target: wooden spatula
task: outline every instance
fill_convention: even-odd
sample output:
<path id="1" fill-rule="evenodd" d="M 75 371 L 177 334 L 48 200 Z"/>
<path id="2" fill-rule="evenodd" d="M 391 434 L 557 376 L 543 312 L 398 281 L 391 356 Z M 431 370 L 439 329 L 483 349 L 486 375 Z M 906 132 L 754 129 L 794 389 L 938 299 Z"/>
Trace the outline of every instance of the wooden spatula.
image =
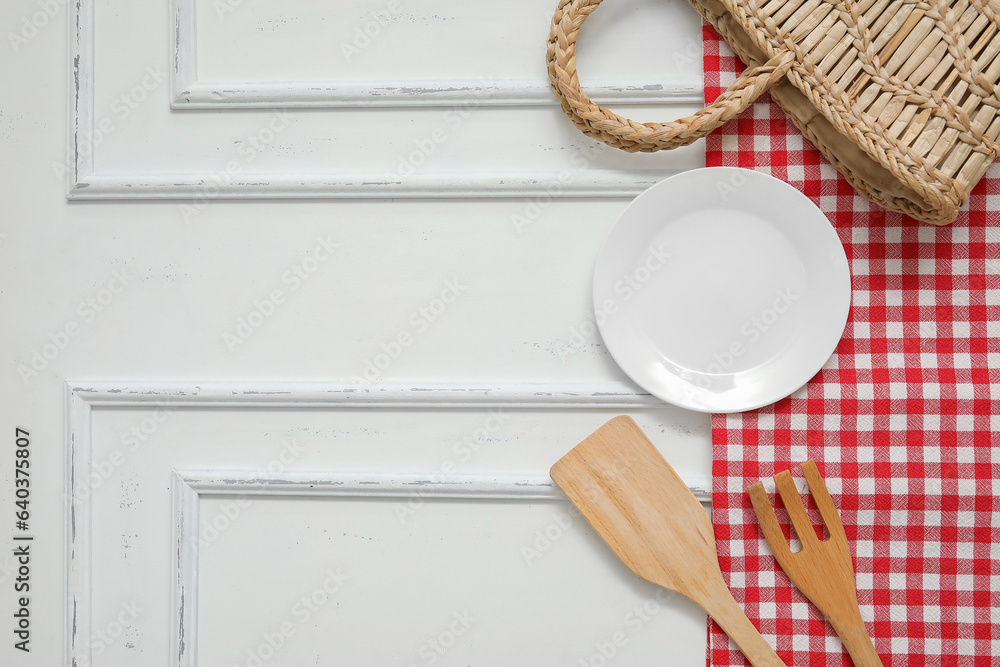
<path id="1" fill-rule="evenodd" d="M 550 470 L 551 477 L 623 562 L 635 573 L 644 579 L 682 594 L 703 608 L 721 626 L 755 667 L 785 667 L 783 663 L 748 619 L 729 591 L 719 567 L 712 525 L 706 510 L 632 419 L 622 415 L 609 421 L 560 459 Z"/>
<path id="2" fill-rule="evenodd" d="M 749 488 L 749 494 L 764 536 L 778 562 L 795 585 L 828 619 L 849 653 L 856 667 L 883 667 L 880 658 L 866 629 L 858 607 L 852 559 L 845 532 L 837 510 L 813 460 L 801 464 L 804 475 L 829 535 L 825 541 L 819 539 L 808 516 L 789 472 L 785 471 L 774 476 L 775 483 L 803 549 L 793 554 L 786 540 L 762 484 L 758 482 Z"/>

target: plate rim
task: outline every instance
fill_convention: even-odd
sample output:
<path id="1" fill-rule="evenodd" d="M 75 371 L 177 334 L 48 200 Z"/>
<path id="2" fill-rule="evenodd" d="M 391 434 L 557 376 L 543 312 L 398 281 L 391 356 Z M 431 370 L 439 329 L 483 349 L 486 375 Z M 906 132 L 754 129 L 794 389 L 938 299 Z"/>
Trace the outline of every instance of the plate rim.
<path id="1" fill-rule="evenodd" d="M 842 306 L 842 313 L 836 319 L 838 333 L 832 347 L 815 368 L 811 368 L 809 373 L 791 389 L 772 392 L 776 396 L 762 401 L 749 402 L 733 407 L 707 406 L 684 401 L 683 397 L 652 389 L 638 380 L 620 360 L 620 355 L 615 353 L 615 345 L 608 343 L 606 324 L 594 316 L 602 341 L 618 368 L 643 390 L 666 403 L 685 409 L 708 414 L 729 414 L 750 411 L 771 405 L 790 396 L 805 386 L 826 364 L 834 353 L 843 338 L 853 305 L 853 276 L 845 248 L 836 229 L 825 214 L 809 197 L 789 183 L 767 173 L 747 168 L 727 166 L 714 166 L 696 168 L 674 174 L 654 184 L 635 197 L 621 212 L 603 239 L 594 266 L 591 300 L 595 314 L 601 309 L 598 276 L 602 261 L 606 258 L 609 246 L 629 212 L 640 198 L 648 197 L 655 190 L 661 190 L 666 183 L 675 182 L 711 171 L 720 172 L 741 173 L 748 179 L 759 178 L 766 183 L 777 184 L 777 188 L 807 203 L 826 224 L 829 231 L 829 239 L 836 243 L 831 244 L 830 250 L 839 249 L 844 270 L 841 276 L 845 286 L 843 303 L 833 307 Z M 801 249 L 796 245 L 796 253 Z"/>

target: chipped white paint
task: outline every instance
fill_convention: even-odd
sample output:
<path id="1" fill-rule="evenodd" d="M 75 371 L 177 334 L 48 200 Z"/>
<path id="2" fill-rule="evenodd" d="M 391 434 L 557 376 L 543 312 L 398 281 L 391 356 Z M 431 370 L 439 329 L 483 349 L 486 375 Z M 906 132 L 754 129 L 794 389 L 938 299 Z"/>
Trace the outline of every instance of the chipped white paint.
<path id="1" fill-rule="evenodd" d="M 173 499 L 173 518 L 175 541 L 171 557 L 172 583 L 174 590 L 171 618 L 171 643 L 169 655 L 171 667 L 196 667 L 197 597 L 197 575 L 199 520 L 198 491 L 181 475 L 175 472 L 170 480 Z"/>
<path id="2" fill-rule="evenodd" d="M 483 85 L 480 81 L 457 78 L 438 78 L 422 81 L 407 79 L 352 80 L 258 81 L 223 80 L 206 81 L 198 78 L 198 0 L 172 0 L 171 52 L 173 65 L 171 69 L 171 107 L 177 109 L 305 107 L 310 108 L 335 107 L 393 107 L 454 105 L 474 99 L 484 106 L 554 106 L 556 102 L 545 79 L 541 60 L 533 78 L 504 80 Z M 600 81 L 588 80 L 588 90 L 594 100 L 604 105 L 616 105 L 701 103 L 703 94 L 702 81 L 695 73 L 687 72 L 680 74 L 665 74 L 652 83 L 647 79 Z M 445 30 L 445 25 L 437 25 L 435 31 Z"/>
<path id="3" fill-rule="evenodd" d="M 430 199 L 467 197 L 630 198 L 673 173 L 701 165 L 700 148 L 681 149 L 666 156 L 633 158 L 623 162 L 620 156 L 597 160 L 581 168 L 565 161 L 552 165 L 563 156 L 549 148 L 550 138 L 526 139 L 515 163 L 483 160 L 471 167 L 460 158 L 436 158 L 433 166 L 399 178 L 398 162 L 424 135 L 405 133 L 415 110 L 480 107 L 484 113 L 506 107 L 521 115 L 511 123 L 523 123 L 523 114 L 533 109 L 568 134 L 572 129 L 556 109 L 545 79 L 543 62 L 521 75 L 483 82 L 443 75 L 441 79 L 406 80 L 396 79 L 251 81 L 199 79 L 196 0 L 173 0 L 169 17 L 170 62 L 155 65 L 169 73 L 168 101 L 174 109 L 305 108 L 339 107 L 343 111 L 382 107 L 378 128 L 358 129 L 359 134 L 387 135 L 403 132 L 380 149 L 350 147 L 333 153 L 331 160 L 306 170 L 293 160 L 293 167 L 257 168 L 235 160 L 240 173 L 229 173 L 226 158 L 206 157 L 186 159 L 181 169 L 157 166 L 158 150 L 148 152 L 149 166 L 116 168 L 113 160 L 95 157 L 112 151 L 92 138 L 102 136 L 101 124 L 108 121 L 107 111 L 95 112 L 97 65 L 94 40 L 96 0 L 78 0 L 71 4 L 70 55 L 70 126 L 66 175 L 69 200 L 182 199 L 202 203 L 213 199 L 366 198 Z M 653 84 L 634 74 L 598 81 L 588 88 L 599 102 L 618 105 L 646 105 L 654 117 L 666 120 L 685 115 L 701 105 L 702 85 L 696 72 L 660 75 Z M 190 117 L 149 114 L 146 136 L 190 135 Z M 317 138 L 306 134 L 281 150 L 306 158 L 315 150 Z M 380 167 L 363 167 L 352 156 L 359 150 L 377 157 Z M 232 142 L 217 147 L 219 156 L 232 154 Z M 128 88 L 133 82 L 109 82 L 105 76 L 102 85 Z M 586 149 L 592 144 L 576 134 L 568 135 Z M 182 150 L 186 142 L 178 141 L 161 151 Z M 485 144 L 479 155 L 488 156 L 496 147 Z M 499 136 L 499 130 L 486 130 L 482 136 Z"/>
<path id="4" fill-rule="evenodd" d="M 677 169 L 649 174 L 622 172 L 588 172 L 586 176 L 566 185 L 559 185 L 558 174 L 544 173 L 534 176 L 511 174 L 482 174 L 413 176 L 401 181 L 390 181 L 381 173 L 350 172 L 331 177 L 304 177 L 292 175 L 274 175 L 265 179 L 237 180 L 213 188 L 210 199 L 286 198 L 351 198 L 355 199 L 388 198 L 429 199 L 471 197 L 597 197 L 620 198 L 634 197 L 666 177 L 681 170 Z M 81 179 L 69 184 L 68 199 L 179 199 L 203 201 L 208 174 L 100 174 L 89 170 L 90 159 L 84 157 L 75 170 Z"/>
<path id="5" fill-rule="evenodd" d="M 170 104 L 175 109 L 266 108 L 354 108 L 445 107 L 463 104 L 474 98 L 481 107 L 502 106 L 555 106 L 557 102 L 548 87 L 535 82 L 509 81 L 493 85 L 485 85 L 469 80 L 415 82 L 409 81 L 383 81 L 366 83 L 319 81 L 293 83 L 208 81 L 186 80 L 175 74 L 173 84 L 177 91 Z M 594 101 L 605 106 L 621 105 L 694 104 L 703 100 L 703 89 L 690 79 L 684 78 L 651 87 L 638 82 L 588 86 L 588 92 Z"/>
<path id="6" fill-rule="evenodd" d="M 69 2 L 70 12 L 69 46 L 70 68 L 68 99 L 70 105 L 66 168 L 67 188 L 68 196 L 72 198 L 73 194 L 86 179 L 94 174 L 94 151 L 82 149 L 81 143 L 85 138 L 94 136 L 96 125 L 94 114 L 94 81 L 93 77 L 94 57 L 94 6 L 87 0 Z"/>
<path id="7" fill-rule="evenodd" d="M 224 495 L 235 494 L 277 496 L 358 497 L 369 498 L 406 497 L 416 496 L 453 499 L 536 500 L 565 500 L 565 496 L 549 477 L 455 475 L 441 481 L 425 475 L 376 474 L 357 475 L 340 472 L 288 473 L 275 477 L 258 477 L 242 471 L 213 470 L 174 471 L 178 480 L 197 495 Z M 702 503 L 711 502 L 710 480 L 702 477 L 685 477 L 686 484 Z"/>
<path id="8" fill-rule="evenodd" d="M 254 384 L 165 382 L 144 384 L 103 382 L 69 382 L 66 387 L 66 413 L 67 585 L 67 665 L 93 664 L 87 641 L 93 624 L 90 616 L 92 553 L 90 499 L 75 495 L 76 480 L 89 479 L 93 460 L 92 411 L 101 409 L 154 406 L 175 410 L 192 409 L 378 409 L 452 410 L 521 409 L 545 411 L 578 411 L 582 416 L 595 409 L 638 411 L 663 408 L 662 403 L 626 384 L 615 382 L 558 385 L 528 383 L 484 386 L 449 384 L 415 386 L 398 384 L 372 385 L 362 388 L 349 383 L 258 383 Z M 566 499 L 547 476 L 455 475 L 436 480 L 424 474 L 359 473 L 337 470 L 286 472 L 270 477 L 216 468 L 195 470 L 175 470 L 171 478 L 174 542 L 171 560 L 173 595 L 170 665 L 196 667 L 199 500 L 211 496 L 299 496 L 332 498 L 387 498 L 426 497 L 466 500 L 557 501 Z M 685 479 L 702 502 L 709 502 L 710 479 L 695 477 Z"/>
<path id="9" fill-rule="evenodd" d="M 172 667 L 196 667 L 198 587 L 199 501 L 205 496 L 295 496 L 335 498 L 401 498 L 482 500 L 533 501 L 565 501 L 565 496 L 549 478 L 513 477 L 458 476 L 441 481 L 418 475 L 375 475 L 361 476 L 332 472 L 311 474 L 284 475 L 280 478 L 257 478 L 240 471 L 175 471 L 172 476 L 175 537 L 173 556 L 174 605 L 170 655 Z M 710 479 L 685 479 L 691 489 L 704 504 L 710 502 Z"/>
<path id="10" fill-rule="evenodd" d="M 68 389 L 70 397 L 89 406 L 114 407 L 150 404 L 177 407 L 213 406 L 302 407 L 347 407 L 368 406 L 377 408 L 423 406 L 430 408 L 460 407 L 549 408 L 605 407 L 625 410 L 661 407 L 662 402 L 630 384 L 619 382 L 584 383 L 559 385 L 551 383 L 513 383 L 501 385 L 437 384 L 422 385 L 300 382 L 291 383 L 267 382 L 250 385 L 219 382 L 184 383 L 172 382 L 137 384 L 97 381 L 84 383 L 69 383 Z"/>

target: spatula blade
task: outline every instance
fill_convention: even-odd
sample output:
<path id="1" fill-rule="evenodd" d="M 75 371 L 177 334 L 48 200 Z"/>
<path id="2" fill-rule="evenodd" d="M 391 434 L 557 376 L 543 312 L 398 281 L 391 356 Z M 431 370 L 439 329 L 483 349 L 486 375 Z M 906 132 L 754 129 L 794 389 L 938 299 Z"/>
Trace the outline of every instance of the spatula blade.
<path id="1" fill-rule="evenodd" d="M 706 610 L 735 642 L 754 667 L 785 667 L 783 663 L 749 620 L 728 589 L 719 567 L 712 525 L 707 513 L 690 490 L 630 417 L 622 416 L 611 420 L 570 451 L 551 468 L 550 475 L 621 560 L 637 575 L 647 580 L 685 595 Z"/>
<path id="2" fill-rule="evenodd" d="M 630 417 L 621 415 L 608 422 L 584 440 L 552 466 L 550 475 L 621 560 L 637 575 L 649 581 L 681 593 L 698 601 L 708 577 L 721 580 L 712 525 L 708 514 L 684 482 Z"/>

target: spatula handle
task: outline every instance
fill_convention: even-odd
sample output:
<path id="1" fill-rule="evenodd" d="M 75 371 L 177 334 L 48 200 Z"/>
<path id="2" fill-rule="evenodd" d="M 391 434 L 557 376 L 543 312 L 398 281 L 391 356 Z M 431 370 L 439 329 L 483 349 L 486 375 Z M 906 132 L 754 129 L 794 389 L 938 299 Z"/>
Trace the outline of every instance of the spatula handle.
<path id="1" fill-rule="evenodd" d="M 714 591 L 704 608 L 740 649 L 754 667 L 786 667 L 785 663 L 781 660 L 752 623 L 727 589 L 723 591 Z"/>

